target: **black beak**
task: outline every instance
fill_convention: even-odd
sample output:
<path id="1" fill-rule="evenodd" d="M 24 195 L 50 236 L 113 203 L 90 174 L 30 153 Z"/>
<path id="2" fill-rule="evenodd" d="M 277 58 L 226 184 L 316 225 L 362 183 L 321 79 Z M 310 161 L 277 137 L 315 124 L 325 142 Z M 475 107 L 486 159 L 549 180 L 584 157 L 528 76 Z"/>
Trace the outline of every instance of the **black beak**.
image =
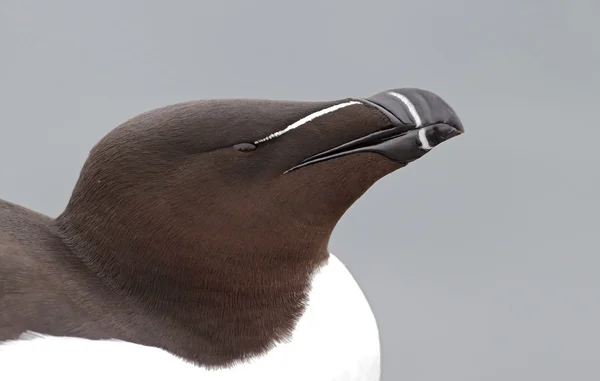
<path id="1" fill-rule="evenodd" d="M 319 162 L 359 152 L 372 152 L 381 154 L 392 160 L 405 165 L 421 157 L 434 147 L 464 132 L 464 128 L 456 112 L 439 96 L 426 90 L 411 88 L 404 88 L 382 92 L 360 101 L 375 107 L 389 118 L 391 122 L 390 127 L 343 144 L 334 148 L 309 157 L 300 164 L 289 171 Z"/>

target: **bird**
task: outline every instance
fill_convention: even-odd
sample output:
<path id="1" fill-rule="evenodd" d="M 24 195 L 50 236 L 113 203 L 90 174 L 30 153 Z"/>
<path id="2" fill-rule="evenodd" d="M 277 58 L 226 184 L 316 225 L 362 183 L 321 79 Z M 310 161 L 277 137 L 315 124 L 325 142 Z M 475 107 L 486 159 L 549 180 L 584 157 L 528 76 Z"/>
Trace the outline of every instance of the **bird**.
<path id="1" fill-rule="evenodd" d="M 250 380 L 379 381 L 381 370 L 379 331 L 370 303 L 347 267 L 328 248 L 330 236 L 344 213 L 377 181 L 427 154 L 436 146 L 465 132 L 462 122 L 453 108 L 440 96 L 428 90 L 406 87 L 382 91 L 368 97 L 351 97 L 329 101 L 290 101 L 244 98 L 196 100 L 169 105 L 141 113 L 111 130 L 89 151 L 66 207 L 55 219 L 2 199 L 0 204 L 0 378 L 9 379 L 11 369 L 20 376 L 100 379 L 151 375 L 210 381 Z"/>

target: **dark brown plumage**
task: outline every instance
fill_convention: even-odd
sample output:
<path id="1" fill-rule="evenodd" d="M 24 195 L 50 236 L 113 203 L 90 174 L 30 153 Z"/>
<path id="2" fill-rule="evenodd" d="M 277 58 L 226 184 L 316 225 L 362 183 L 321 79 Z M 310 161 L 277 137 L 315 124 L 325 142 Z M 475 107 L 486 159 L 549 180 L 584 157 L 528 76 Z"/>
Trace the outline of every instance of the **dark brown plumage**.
<path id="1" fill-rule="evenodd" d="M 116 338 L 159 347 L 204 364 L 221 365 L 265 350 L 277 340 L 285 339 L 302 310 L 311 271 L 326 259 L 328 239 L 339 218 L 375 181 L 401 166 L 377 154 L 362 152 L 281 175 L 288 169 L 316 153 L 389 126 L 390 120 L 373 106 L 362 105 L 326 115 L 246 153 L 232 148 L 234 144 L 251 142 L 276 131 L 313 112 L 339 102 L 283 102 L 253 100 L 195 101 L 158 109 L 133 118 L 111 132 L 92 149 L 65 211 L 55 220 L 6 202 L 0 202 L 0 340 L 17 337 L 23 330 L 92 338 Z"/>

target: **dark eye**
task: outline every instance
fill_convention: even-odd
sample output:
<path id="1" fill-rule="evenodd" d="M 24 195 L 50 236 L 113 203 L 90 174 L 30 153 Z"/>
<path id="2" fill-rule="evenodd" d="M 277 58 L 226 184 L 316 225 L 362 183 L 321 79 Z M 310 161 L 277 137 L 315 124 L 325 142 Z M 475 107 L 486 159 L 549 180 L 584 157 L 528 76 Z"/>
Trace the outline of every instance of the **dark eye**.
<path id="1" fill-rule="evenodd" d="M 248 152 L 252 151 L 256 149 L 256 145 L 249 143 L 241 143 L 233 146 L 233 148 L 241 152 Z"/>

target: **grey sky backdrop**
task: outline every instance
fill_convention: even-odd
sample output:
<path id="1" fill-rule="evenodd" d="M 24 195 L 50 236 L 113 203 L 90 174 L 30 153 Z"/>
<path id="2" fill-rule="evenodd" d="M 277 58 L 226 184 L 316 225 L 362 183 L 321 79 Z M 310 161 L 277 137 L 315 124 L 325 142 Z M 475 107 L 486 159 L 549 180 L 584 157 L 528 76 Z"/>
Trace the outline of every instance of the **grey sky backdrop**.
<path id="1" fill-rule="evenodd" d="M 55 217 L 64 207 L 89 149 L 108 131 L 126 119 L 151 108 L 199 98 L 244 97 L 302 100 L 330 100 L 351 96 L 366 96 L 392 87 L 417 86 L 439 93 L 457 110 L 468 133 L 437 148 L 424 158 L 380 181 L 344 216 L 331 241 L 331 250 L 348 264 L 371 301 L 380 324 L 383 353 L 383 380 L 600 380 L 600 261 L 598 235 L 600 177 L 598 170 L 600 88 L 600 3 L 595 1 L 454 0 L 388 1 L 319 0 L 289 1 L 47 1 L 1 0 L 0 5 L 0 197 Z"/>

